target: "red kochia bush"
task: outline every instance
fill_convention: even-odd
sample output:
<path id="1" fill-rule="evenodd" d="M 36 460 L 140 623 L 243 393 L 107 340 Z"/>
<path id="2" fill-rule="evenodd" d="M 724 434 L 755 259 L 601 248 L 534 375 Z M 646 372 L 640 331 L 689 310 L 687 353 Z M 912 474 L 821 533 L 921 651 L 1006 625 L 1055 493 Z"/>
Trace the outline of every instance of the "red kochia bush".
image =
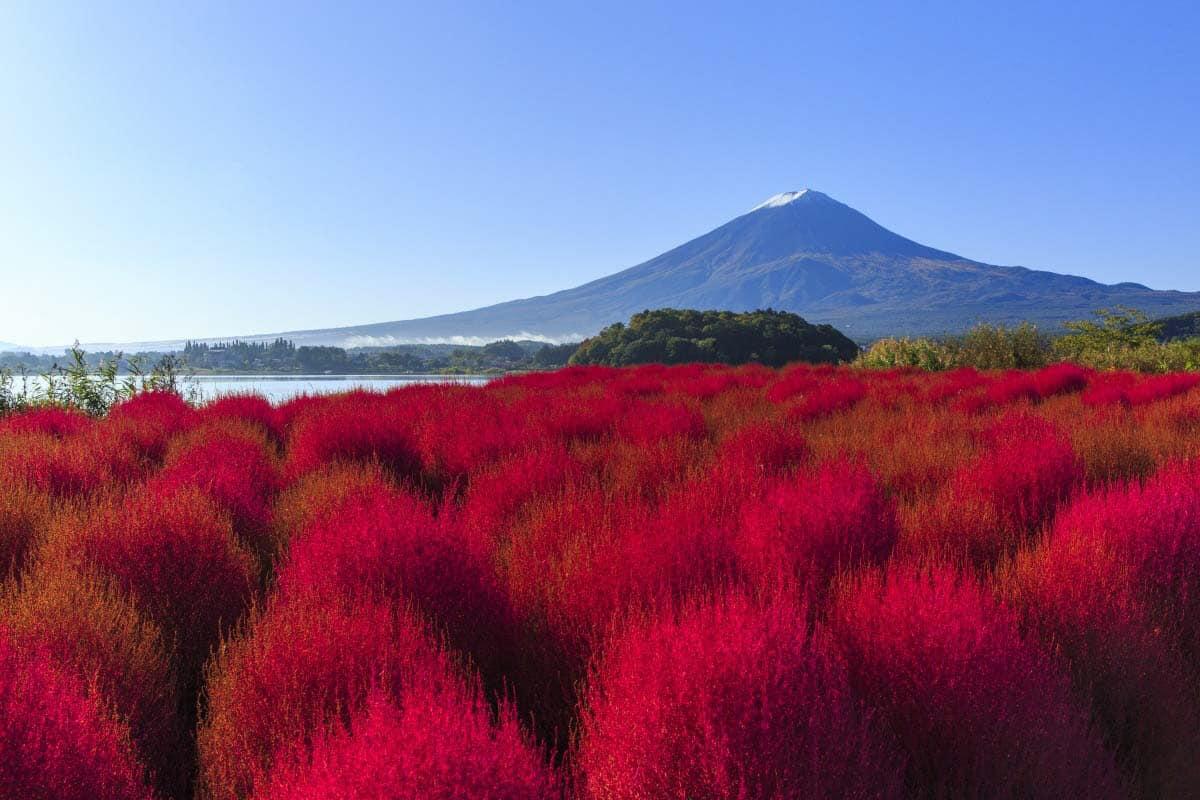
<path id="1" fill-rule="evenodd" d="M 496 725 L 490 721 L 488 709 L 473 695 L 421 685 L 409 686 L 398 703 L 377 690 L 368 698 L 364 710 L 353 715 L 349 727 L 317 738 L 311 755 L 276 766 L 266 788 L 254 796 L 256 800 L 518 800 L 547 800 L 558 797 L 552 772 L 542 764 L 538 753 L 524 741 L 513 714 L 505 709 Z"/>
<path id="2" fill-rule="evenodd" d="M 1088 386 L 1090 375 L 1088 371 L 1074 364 L 1066 363 L 1061 363 L 1046 367 L 1032 374 L 1031 378 L 1040 398 L 1048 398 L 1057 395 L 1075 393 L 1083 390 Z"/>
<path id="3" fill-rule="evenodd" d="M 584 465 L 566 446 L 555 440 L 496 462 L 470 476 L 468 487 L 462 503 L 462 518 L 464 527 L 482 552 L 507 540 L 507 527 L 526 504 L 548 495 L 565 485 L 580 480 L 584 472 Z"/>
<path id="4" fill-rule="evenodd" d="M 1159 630 L 1176 640 L 1195 668 L 1200 669 L 1200 461 L 1170 464 L 1147 480 L 1144 487 L 1135 483 L 1082 498 L 1062 514 L 1054 525 L 1054 538 L 1095 539 L 1113 551 L 1127 569 Z"/>
<path id="5" fill-rule="evenodd" d="M 18 574 L 24 566 L 27 557 L 41 539 L 51 517 L 53 507 L 51 495 L 32 487 L 23 481 L 0 476 L 0 583 L 9 576 Z"/>
<path id="6" fill-rule="evenodd" d="M 910 543 L 919 551 L 966 556 L 974 565 L 986 569 L 1003 554 L 1013 552 L 1020 544 L 1050 520 L 1057 509 L 1083 481 L 1084 470 L 1069 441 L 1050 421 L 1030 415 L 1019 414 L 1003 417 L 983 433 L 982 452 L 969 463 L 959 468 L 930 504 L 919 506 L 909 527 Z"/>
<path id="7" fill-rule="evenodd" d="M 436 520 L 425 503 L 400 490 L 388 490 L 369 499 L 353 499 L 339 506 L 333 514 L 301 531 L 292 541 L 289 556 L 279 571 L 276 588 L 280 598 L 358 596 L 380 593 L 394 600 L 405 601 L 429 617 L 432 623 L 446 634 L 450 643 L 473 658 L 492 679 L 501 678 L 506 634 L 511 633 L 511 612 L 487 562 L 472 551 L 458 528 L 444 518 Z"/>
<path id="8" fill-rule="evenodd" d="M 292 538 L 311 524 L 335 516 L 341 505 L 351 502 L 367 502 L 373 497 L 391 492 L 395 487 L 378 464 L 335 463 L 305 475 L 279 494 L 273 506 L 271 540 L 272 559 L 284 555 Z"/>
<path id="9" fill-rule="evenodd" d="M 766 387 L 766 393 L 767 399 L 774 403 L 783 403 L 798 396 L 807 394 L 817 391 L 822 382 L 830 377 L 832 370 L 816 368 L 806 364 L 796 364 L 788 367 L 780 372 L 777 379 Z"/>
<path id="10" fill-rule="evenodd" d="M 792 419 L 800 422 L 814 419 L 847 410 L 855 406 L 865 397 L 867 392 L 866 385 L 858 379 L 839 377 L 821 384 L 801 398 L 789 404 L 788 416 Z"/>
<path id="11" fill-rule="evenodd" d="M 851 685 L 878 712 L 908 757 L 908 790 L 913 797 L 1046 798 L 1120 796 L 1111 758 L 1089 728 L 1086 714 L 1074 704 L 1068 681 L 1055 662 L 1020 637 L 1014 617 L 968 578 L 961 578 L 946 568 L 923 570 L 896 567 L 885 577 L 870 573 L 845 592 L 833 613 L 833 627 L 846 655 Z"/>
<path id="12" fill-rule="evenodd" d="M 808 461 L 811 451 L 803 432 L 797 425 L 774 421 L 761 421 L 746 425 L 733 431 L 718 444 L 712 472 L 713 479 L 721 485 L 761 481 L 792 469 Z"/>
<path id="13" fill-rule="evenodd" d="M 468 386 L 432 384 L 393 390 L 388 393 L 388 400 L 408 410 L 415 416 L 414 435 L 425 476 L 432 484 L 442 487 L 450 486 L 463 479 L 470 471 L 527 445 L 528 433 L 521 424 L 521 419 L 502 403 L 500 398 L 486 389 Z"/>
<path id="14" fill-rule="evenodd" d="M 1005 373 L 987 387 L 985 396 L 989 403 L 997 405 L 1009 405 L 1023 401 L 1036 403 L 1042 399 L 1037 383 L 1032 375 L 1020 370 L 1013 370 Z"/>
<path id="15" fill-rule="evenodd" d="M 1000 593 L 1019 610 L 1024 628 L 1065 657 L 1077 695 L 1090 701 L 1094 719 L 1119 764 L 1131 780 L 1138 798 L 1183 798 L 1192 796 L 1200 782 L 1200 716 L 1193 681 L 1168 637 L 1163 637 L 1140 596 L 1132 573 L 1104 537 L 1092 535 L 1092 530 L 1064 529 L 1062 535 L 1051 536 L 1036 549 L 1022 554 L 999 574 Z"/>
<path id="16" fill-rule="evenodd" d="M 614 641 L 595 672 L 588 690 L 578 759 L 584 797 L 609 800 L 652 798 L 714 799 L 795 797 L 832 798 L 902 797 L 901 771 L 886 742 L 872 732 L 867 716 L 851 694 L 842 660 L 831 648 L 822 629 L 808 631 L 805 612 L 781 597 L 759 605 L 734 595 L 695 607 L 679 618 L 633 624 Z"/>
<path id="17" fill-rule="evenodd" d="M 260 430 L 252 425 L 238 420 L 225 420 L 198 426 L 170 443 L 163 470 L 152 480 L 156 486 L 167 487 L 193 486 L 200 489 L 230 515 L 237 535 L 256 555 L 265 556 L 272 548 L 269 538 L 271 515 L 270 502 L 280 483 L 278 464 Z"/>
<path id="18" fill-rule="evenodd" d="M 185 732 L 178 715 L 180 696 L 175 673 L 159 627 L 144 617 L 131 602 L 115 593 L 104 581 L 58 565 L 43 565 L 23 581 L 19 591 L 3 599 L 0 613 L 18 647 L 23 650 L 43 649 L 61 667 L 98 692 L 99 696 L 127 725 L 143 762 L 152 769 L 158 785 L 171 794 L 182 794 L 186 777 Z"/>
<path id="19" fill-rule="evenodd" d="M 407 685 L 420 680 L 436 682 L 448 679 L 446 660 L 433 646 L 413 614 L 398 611 L 390 604 L 365 600 L 355 602 L 324 598 L 271 605 L 237 638 L 224 644 L 211 667 L 207 688 L 208 708 L 198 734 L 202 796 L 218 800 L 242 798 L 265 784 L 277 756 L 303 757 L 295 751 L 334 722 L 349 723 L 350 716 L 363 706 L 372 687 L 379 688 L 402 702 Z"/>
<path id="20" fill-rule="evenodd" d="M 65 440 L 48 433 L 15 433 L 0 436 L 0 481 L 23 483 L 40 491 L 60 497 L 88 494 L 102 487 L 110 478 L 86 449 L 73 440 Z"/>
<path id="21" fill-rule="evenodd" d="M 413 429 L 412 413 L 404 409 L 397 400 L 361 391 L 323 399 L 307 407 L 291 425 L 286 466 L 287 477 L 292 480 L 321 467 L 337 461 L 368 462 L 377 461 L 401 478 L 419 473 L 421 463 Z"/>
<path id="22" fill-rule="evenodd" d="M 142 457 L 152 462 L 160 462 L 169 439 L 194 424 L 198 413 L 176 393 L 162 391 L 140 393 L 114 406 L 100 425 L 129 442 Z"/>
<path id="23" fill-rule="evenodd" d="M 273 443 L 280 443 L 283 438 L 283 427 L 280 422 L 280 416 L 273 405 L 262 395 L 251 393 L 226 394 L 208 402 L 198 410 L 200 421 L 207 422 L 237 420 L 255 425 L 268 435 Z"/>
<path id="24" fill-rule="evenodd" d="M 633 401 L 626 406 L 616 420 L 615 435 L 635 444 L 648 444 L 672 437 L 701 437 L 705 431 L 704 418 L 694 406 L 672 402 Z"/>
<path id="25" fill-rule="evenodd" d="M 0 626 L 0 797 L 27 800 L 150 800 L 152 793 L 146 786 L 124 727 L 106 711 L 99 699 L 86 693 L 83 684 L 56 667 L 44 652 L 15 644 L 7 630 Z"/>
<path id="26" fill-rule="evenodd" d="M 37 433 L 54 435 L 59 437 L 80 432 L 92 424 L 92 419 L 82 412 L 70 409 L 57 407 L 42 407 L 16 413 L 0 419 L 0 436 L 10 433 Z"/>
<path id="27" fill-rule="evenodd" d="M 835 572 L 865 564 L 882 564 L 887 560 L 898 538 L 898 527 L 893 503 L 883 492 L 868 469 L 860 464 L 839 460 L 821 464 L 794 477 L 782 479 L 761 499 L 747 505 L 736 541 L 739 556 L 746 571 L 760 581 L 783 575 L 798 578 L 802 586 L 818 603 Z"/>
<path id="28" fill-rule="evenodd" d="M 229 519 L 195 487 L 160 488 L 151 486 L 124 502 L 108 498 L 61 520 L 47 539 L 42 555 L 47 564 L 65 564 L 110 578 L 177 642 L 183 673 L 195 674 L 223 626 L 233 625 L 247 606 L 255 579 L 255 561 L 235 541 Z"/>

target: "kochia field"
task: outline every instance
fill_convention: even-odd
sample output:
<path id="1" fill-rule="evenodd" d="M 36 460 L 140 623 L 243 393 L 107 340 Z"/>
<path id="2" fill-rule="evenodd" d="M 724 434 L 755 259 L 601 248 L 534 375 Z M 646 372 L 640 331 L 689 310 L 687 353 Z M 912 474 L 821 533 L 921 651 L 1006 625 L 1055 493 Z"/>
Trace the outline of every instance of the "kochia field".
<path id="1" fill-rule="evenodd" d="M 483 387 L 439 385 L 296 399 L 275 407 L 257 396 L 230 396 L 196 408 L 169 394 L 143 393 L 97 420 L 64 409 L 35 409 L 0 420 L 0 798 L 108 799 L 527 798 L 1183 798 L 1200 796 L 1200 375 L 1100 374 L 1061 364 L 1038 372 L 880 372 L 827 368 L 580 368 L 501 379 Z"/>

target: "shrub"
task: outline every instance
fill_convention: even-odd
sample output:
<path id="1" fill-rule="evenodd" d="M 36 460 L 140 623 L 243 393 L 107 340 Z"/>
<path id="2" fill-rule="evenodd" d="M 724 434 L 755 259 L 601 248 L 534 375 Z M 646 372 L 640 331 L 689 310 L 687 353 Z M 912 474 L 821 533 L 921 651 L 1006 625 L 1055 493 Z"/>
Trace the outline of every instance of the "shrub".
<path id="1" fill-rule="evenodd" d="M 973 367 L 977 369 L 1037 369 L 1045 366 L 1051 357 L 1051 342 L 1032 324 L 1022 323 L 1014 327 L 979 323 L 961 336 L 950 338 L 947 343 L 955 365 Z"/>
<path id="2" fill-rule="evenodd" d="M 48 565 L 67 565 L 111 579 L 120 590 L 129 594 L 137 604 L 177 644 L 182 676 L 195 676 L 223 626 L 233 625 L 248 605 L 255 580 L 255 565 L 252 557 L 235 542 L 230 521 L 201 491 L 187 486 L 177 489 L 148 487 L 144 492 L 124 500 L 105 498 L 58 521 L 40 554 Z"/>
<path id="3" fill-rule="evenodd" d="M 477 550 L 489 553 L 508 538 L 507 529 L 517 515 L 529 504 L 581 479 L 585 471 L 582 462 L 564 445 L 553 440 L 547 444 L 535 447 L 488 465 L 471 476 L 462 504 L 462 520 L 464 527 L 475 540 Z"/>
<path id="4" fill-rule="evenodd" d="M 818 602 L 836 571 L 850 569 L 863 564 L 879 565 L 887 560 L 899 535 L 894 506 L 877 485 L 869 470 L 860 465 L 843 460 L 822 464 L 804 471 L 794 478 L 781 480 L 759 501 L 749 503 L 735 542 L 745 570 L 760 580 L 769 580 L 784 572 L 788 578 L 795 578 Z"/>
<path id="5" fill-rule="evenodd" d="M 1001 555 L 1013 552 L 1050 520 L 1060 504 L 1083 482 L 1083 469 L 1067 438 L 1053 424 L 1041 418 L 1027 415 L 1010 415 L 998 420 L 983 433 L 984 447 L 979 456 L 958 469 L 934 499 L 911 508 L 906 533 L 908 544 L 918 551 L 963 556 L 979 568 L 991 567 Z"/>
<path id="6" fill-rule="evenodd" d="M 449 643 L 473 659 L 497 687 L 504 675 L 507 646 L 512 633 L 511 611 L 495 580 L 490 564 L 471 551 L 458 526 L 434 517 L 426 504 L 404 492 L 391 490 L 366 499 L 353 499 L 338 506 L 329 516 L 302 529 L 291 543 L 290 553 L 277 574 L 277 594 L 286 601 L 305 595 L 314 597 L 367 596 L 377 593 L 397 601 L 406 602 L 427 616 L 435 627 L 446 634 Z"/>
<path id="7" fill-rule="evenodd" d="M 1035 550 L 1023 553 L 999 574 L 1000 591 L 1019 611 L 1024 628 L 1066 659 L 1076 695 L 1091 706 L 1092 714 L 1109 748 L 1130 779 L 1136 796 L 1146 798 L 1181 798 L 1190 796 L 1200 784 L 1200 719 L 1191 676 L 1168 641 L 1157 630 L 1128 569 L 1110 545 L 1084 530 L 1051 537 Z"/>
<path id="8" fill-rule="evenodd" d="M 0 421 L 0 436 L 12 433 L 30 433 L 47 434 L 60 437 L 80 432 L 90 426 L 92 419 L 85 414 L 74 409 L 52 406 L 47 406 L 30 409 L 3 417 Z"/>
<path id="9" fill-rule="evenodd" d="M 368 392 L 355 392 L 325 399 L 304 410 L 291 425 L 286 470 L 288 480 L 295 480 L 307 473 L 337 461 L 348 461 L 364 463 L 377 462 L 399 477 L 416 475 L 420 471 L 421 463 L 413 430 L 411 415 L 402 411 L 398 403 L 390 402 Z"/>
<path id="10" fill-rule="evenodd" d="M 1079 499 L 1056 520 L 1053 533 L 1055 539 L 1095 539 L 1112 550 L 1128 570 L 1158 629 L 1176 641 L 1195 669 L 1200 669 L 1200 462 L 1169 464 L 1141 485 L 1117 486 Z"/>
<path id="11" fill-rule="evenodd" d="M 636 402 L 627 405 L 618 416 L 614 431 L 618 437 L 635 444 L 649 444 L 673 437 L 699 438 L 705 434 L 705 425 L 703 417 L 696 408 L 681 403 L 661 402 Z"/>
<path id="12" fill-rule="evenodd" d="M 952 355 L 942 344 L 926 338 L 884 338 L 874 342 L 865 350 L 861 352 L 855 362 L 856 366 L 875 369 L 889 369 L 901 367 L 917 368 L 934 371 L 949 369 L 952 365 Z"/>
<path id="13" fill-rule="evenodd" d="M 164 391 L 149 391 L 140 393 L 113 406 L 107 417 L 99 425 L 110 429 L 132 444 L 141 457 L 151 462 L 160 462 L 165 452 L 168 440 L 195 423 L 197 415 L 196 411 L 176 393 Z"/>
<path id="14" fill-rule="evenodd" d="M 789 418 L 801 422 L 848 410 L 853 407 L 867 395 L 866 385 L 855 379 L 840 378 L 825 382 L 797 401 L 790 404 L 788 411 Z"/>
<path id="15" fill-rule="evenodd" d="M 127 733 L 94 696 L 87 695 L 81 683 L 58 669 L 44 652 L 16 645 L 7 630 L 0 626 L 0 787 L 6 797 L 34 800 L 149 800 L 153 795 L 143 783 L 142 770 L 132 752 Z"/>
<path id="16" fill-rule="evenodd" d="M 912 797 L 1000 797 L 1004 798 L 1120 797 L 1111 759 L 1089 728 L 1087 716 L 1073 702 L 1068 681 L 1054 661 L 1021 639 L 1013 616 L 968 578 L 961 578 L 945 568 L 895 568 L 885 577 L 869 574 L 847 589 L 833 613 L 834 629 L 846 655 L 851 685 L 880 715 L 908 758 L 907 787 Z"/>
<path id="17" fill-rule="evenodd" d="M 843 662 L 830 648 L 822 629 L 809 633 L 804 612 L 781 597 L 760 606 L 735 595 L 696 607 L 678 618 L 635 623 L 615 640 L 594 674 L 588 688 L 579 757 L 584 797 L 599 798 L 884 797 L 902 797 L 898 762 L 870 728 L 868 718 L 849 691 Z"/>
<path id="18" fill-rule="evenodd" d="M 237 420 L 259 426 L 275 445 L 283 442 L 284 433 L 279 414 L 271 402 L 261 395 L 253 393 L 237 393 L 224 395 L 208 402 L 199 409 L 199 418 L 205 422 Z"/>
<path id="19" fill-rule="evenodd" d="M 179 714 L 181 700 L 176 675 L 160 629 L 101 580 L 60 566 L 44 565 L 3 601 L 0 612 L 13 641 L 23 652 L 44 652 L 83 684 L 93 686 L 99 699 L 129 725 L 130 734 L 143 762 L 153 769 L 159 787 L 172 796 L 184 794 L 190 760 L 184 756 L 184 729 Z"/>
<path id="20" fill-rule="evenodd" d="M 7 578 L 17 574 L 23 569 L 28 555 L 42 539 L 52 514 L 52 498 L 48 493 L 31 487 L 23 481 L 0 477 L 0 584 Z"/>
<path id="21" fill-rule="evenodd" d="M 488 709 L 473 695 L 416 685 L 408 687 L 398 703 L 379 691 L 372 692 L 363 709 L 354 715 L 348 727 L 317 737 L 310 756 L 294 758 L 277 766 L 264 790 L 255 794 L 255 800 L 448 800 L 463 798 L 483 800 L 549 800 L 559 796 L 555 789 L 556 780 L 549 769 L 542 764 L 538 753 L 524 740 L 512 712 L 503 710 L 496 725 L 490 721 Z"/>
<path id="22" fill-rule="evenodd" d="M 238 637 L 223 644 L 210 669 L 207 685 L 208 707 L 198 733 L 201 796 L 214 800 L 241 798 L 266 785 L 277 755 L 302 746 L 337 721 L 344 725 L 365 703 L 370 689 L 376 687 L 401 700 L 407 685 L 417 677 L 435 682 L 448 674 L 444 660 L 432 645 L 416 618 L 379 601 L 354 602 L 323 598 L 271 604 L 248 625 Z"/>
<path id="23" fill-rule="evenodd" d="M 251 424 L 233 419 L 200 425 L 170 442 L 164 467 L 153 480 L 155 486 L 167 490 L 175 487 L 192 486 L 201 490 L 229 515 L 239 539 L 260 558 L 268 557 L 273 549 L 270 539 L 271 501 L 280 484 L 279 467 L 260 430 Z"/>
<path id="24" fill-rule="evenodd" d="M 751 423 L 733 430 L 718 443 L 710 478 L 711 482 L 720 487 L 739 483 L 753 485 L 798 468 L 809 460 L 811 452 L 806 436 L 797 426 L 771 420 Z"/>

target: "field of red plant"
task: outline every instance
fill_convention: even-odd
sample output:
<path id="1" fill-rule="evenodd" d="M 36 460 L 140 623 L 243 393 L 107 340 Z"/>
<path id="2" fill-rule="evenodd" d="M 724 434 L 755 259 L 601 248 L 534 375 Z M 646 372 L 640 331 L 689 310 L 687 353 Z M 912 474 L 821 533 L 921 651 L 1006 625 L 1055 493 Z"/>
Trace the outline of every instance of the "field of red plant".
<path id="1" fill-rule="evenodd" d="M 0 419 L 0 798 L 114 799 L 650 798 L 1184 798 L 1200 796 L 1200 376 L 1098 373 L 1062 364 L 1035 373 L 872 372 L 827 368 L 580 368 L 501 379 L 483 387 L 436 385 L 295 399 L 276 407 L 256 396 L 233 396 L 195 408 L 167 394 L 139 394 L 102 419 L 50 408 Z"/>

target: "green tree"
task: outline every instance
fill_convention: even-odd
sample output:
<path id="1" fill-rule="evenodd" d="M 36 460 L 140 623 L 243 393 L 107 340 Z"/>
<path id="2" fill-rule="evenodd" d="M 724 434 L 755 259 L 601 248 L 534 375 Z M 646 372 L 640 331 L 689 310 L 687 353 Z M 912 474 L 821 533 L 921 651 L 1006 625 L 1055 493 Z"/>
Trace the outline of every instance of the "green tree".
<path id="1" fill-rule="evenodd" d="M 775 366 L 795 361 L 837 363 L 853 360 L 858 353 L 857 345 L 830 325 L 811 325 L 798 315 L 769 309 L 747 312 L 659 309 L 635 314 L 627 324 L 617 323 L 606 328 L 596 336 L 584 341 L 570 358 L 571 364 L 605 364 L 617 366 L 645 363 L 673 364 L 695 362 L 735 364 L 758 363 Z"/>

